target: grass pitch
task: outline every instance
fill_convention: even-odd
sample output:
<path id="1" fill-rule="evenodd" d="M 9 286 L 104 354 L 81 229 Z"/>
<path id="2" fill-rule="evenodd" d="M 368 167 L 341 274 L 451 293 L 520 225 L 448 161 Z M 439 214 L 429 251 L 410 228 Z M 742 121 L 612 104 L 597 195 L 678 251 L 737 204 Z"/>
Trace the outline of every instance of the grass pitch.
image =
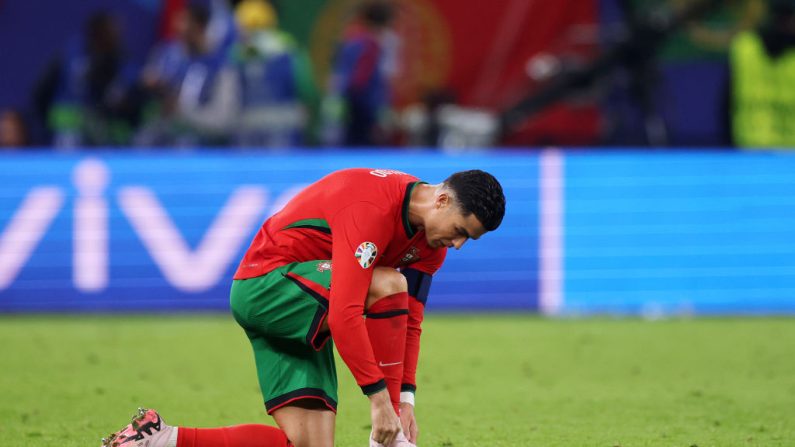
<path id="1" fill-rule="evenodd" d="M 519 316 L 431 316 L 425 322 L 417 399 L 421 447 L 506 446 L 668 446 L 672 447 L 795 446 L 795 320 L 783 318 L 664 320 L 652 322 L 631 319 L 553 320 Z M 229 316 L 150 317 L 0 317 L 0 446 L 98 446 L 100 437 L 122 427 L 139 404 L 156 408 L 171 425 L 216 426 L 243 423 L 273 423 L 264 413 L 248 341 Z M 366 446 L 369 430 L 369 405 L 340 361 L 340 404 L 337 427 L 337 446 Z"/>

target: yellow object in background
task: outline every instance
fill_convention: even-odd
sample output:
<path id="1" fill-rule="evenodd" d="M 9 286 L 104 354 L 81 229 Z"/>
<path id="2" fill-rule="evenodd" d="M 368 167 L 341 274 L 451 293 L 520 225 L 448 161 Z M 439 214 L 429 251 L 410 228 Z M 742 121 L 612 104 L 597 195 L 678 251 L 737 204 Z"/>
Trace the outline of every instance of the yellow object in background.
<path id="1" fill-rule="evenodd" d="M 732 74 L 732 113 L 733 137 L 737 146 L 747 148 L 795 148 L 795 121 L 791 118 L 795 112 L 795 48 L 775 58 L 769 56 L 759 35 L 754 32 L 745 32 L 737 36 L 732 44 L 730 58 Z"/>
<path id="2" fill-rule="evenodd" d="M 279 22 L 275 11 L 271 4 L 264 0 L 243 0 L 237 7 L 235 11 L 236 20 L 241 28 L 247 32 L 251 32 L 268 29 L 275 28 Z"/>

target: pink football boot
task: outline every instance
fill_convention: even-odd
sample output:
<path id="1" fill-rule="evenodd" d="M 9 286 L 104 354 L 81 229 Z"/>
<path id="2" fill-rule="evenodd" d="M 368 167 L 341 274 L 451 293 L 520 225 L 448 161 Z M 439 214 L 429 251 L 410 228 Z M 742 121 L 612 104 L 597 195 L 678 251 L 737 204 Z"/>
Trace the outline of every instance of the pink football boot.
<path id="1" fill-rule="evenodd" d="M 102 439 L 102 447 L 170 447 L 169 440 L 174 446 L 176 443 L 176 437 L 172 439 L 172 433 L 175 434 L 175 428 L 166 424 L 155 410 L 139 408 L 137 415 L 133 417 L 131 423 L 122 430 Z"/>

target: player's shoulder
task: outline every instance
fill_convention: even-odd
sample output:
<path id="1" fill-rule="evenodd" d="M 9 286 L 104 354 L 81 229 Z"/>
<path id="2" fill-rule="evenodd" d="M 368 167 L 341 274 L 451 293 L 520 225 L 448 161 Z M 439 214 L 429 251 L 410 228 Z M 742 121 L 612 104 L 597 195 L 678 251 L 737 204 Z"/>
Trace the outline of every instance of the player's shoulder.
<path id="1" fill-rule="evenodd" d="M 407 185 L 417 182 L 418 178 L 410 174 L 401 171 L 390 169 L 366 168 L 351 168 L 333 172 L 323 180 L 347 193 L 365 197 L 369 196 L 380 199 L 392 196 L 402 198 Z"/>
<path id="2" fill-rule="evenodd" d="M 337 215 L 345 209 L 348 214 L 359 213 L 374 218 L 397 218 L 401 213 L 409 186 L 417 181 L 415 177 L 399 171 L 382 169 L 366 168 L 353 168 L 333 172 L 314 184 L 311 189 L 317 193 L 318 202 L 332 214 Z"/>
<path id="3" fill-rule="evenodd" d="M 369 182 L 392 183 L 392 182 L 403 183 L 418 181 L 417 177 L 405 172 L 393 169 L 373 168 L 349 168 L 336 171 L 330 174 L 329 177 L 342 178 L 354 178 Z"/>

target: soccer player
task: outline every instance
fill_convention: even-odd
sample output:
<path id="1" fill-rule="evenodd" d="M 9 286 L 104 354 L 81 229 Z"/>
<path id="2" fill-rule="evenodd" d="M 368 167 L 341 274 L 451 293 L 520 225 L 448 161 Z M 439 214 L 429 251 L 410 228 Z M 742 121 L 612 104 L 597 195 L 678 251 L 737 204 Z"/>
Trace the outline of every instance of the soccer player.
<path id="1" fill-rule="evenodd" d="M 333 447 L 338 388 L 331 340 L 371 404 L 371 446 L 411 446 L 417 443 L 418 428 L 414 413 L 415 376 L 420 344 L 421 324 L 432 275 L 442 266 L 448 248 L 460 249 L 469 239 L 476 239 L 498 227 L 504 215 L 505 199 L 500 183 L 491 175 L 478 169 L 455 173 L 440 184 L 432 185 L 399 171 L 375 169 L 351 169 L 334 172 L 306 188 L 263 224 L 237 269 L 231 292 L 231 311 L 253 345 L 255 362 L 266 409 L 279 426 L 249 425 L 208 429 L 167 426 L 155 411 L 141 409 L 130 425 L 102 441 L 105 447 Z"/>

